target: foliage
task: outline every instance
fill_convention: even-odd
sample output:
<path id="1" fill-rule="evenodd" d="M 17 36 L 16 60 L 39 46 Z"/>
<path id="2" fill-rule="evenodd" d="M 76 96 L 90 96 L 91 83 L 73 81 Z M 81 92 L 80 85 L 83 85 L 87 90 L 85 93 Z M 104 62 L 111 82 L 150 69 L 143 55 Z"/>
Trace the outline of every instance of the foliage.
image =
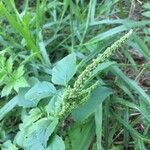
<path id="1" fill-rule="evenodd" d="M 1 90 L 0 111 L 0 148 L 3 150 L 17 150 L 21 149 L 30 150 L 86 150 L 90 149 L 95 150 L 111 150 L 128 149 L 133 148 L 139 150 L 145 150 L 149 148 L 150 142 L 150 113 L 149 109 L 150 105 L 149 88 L 149 78 L 150 60 L 149 41 L 150 37 L 149 30 L 150 21 L 148 20 L 149 16 L 150 3 L 146 2 L 141 5 L 140 18 L 134 21 L 134 5 L 140 2 L 121 1 L 117 0 L 111 1 L 107 0 L 103 1 L 93 0 L 88 1 L 78 0 L 65 0 L 61 1 L 55 0 L 25 0 L 21 1 L 17 0 L 0 0 L 0 7 L 0 86 Z"/>

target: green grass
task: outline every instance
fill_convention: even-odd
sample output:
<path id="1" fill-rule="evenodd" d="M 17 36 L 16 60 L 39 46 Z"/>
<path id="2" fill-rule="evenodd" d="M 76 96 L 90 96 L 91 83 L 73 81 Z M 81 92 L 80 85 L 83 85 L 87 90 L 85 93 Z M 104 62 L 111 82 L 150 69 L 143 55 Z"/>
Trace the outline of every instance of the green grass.
<path id="1" fill-rule="evenodd" d="M 0 0 L 0 86 L 1 90 L 0 111 L 0 148 L 3 150 L 61 150 L 65 149 L 70 150 L 121 150 L 125 149 L 146 150 L 150 148 L 150 92 L 149 83 L 150 78 L 149 74 L 150 70 L 150 34 L 149 30 L 150 22 L 149 17 L 150 3 L 147 1 L 132 1 L 127 0 L 123 1 L 116 0 L 112 1 L 108 0 L 101 1 L 95 0 L 86 1 L 82 0 L 23 0 L 21 5 L 20 0 Z M 131 29 L 133 29 L 133 32 L 129 39 L 117 51 L 113 53 L 109 59 L 105 59 L 89 72 L 84 73 L 84 76 L 80 77 L 87 66 L 98 56 Z M 138 8 L 138 13 L 134 7 Z"/>

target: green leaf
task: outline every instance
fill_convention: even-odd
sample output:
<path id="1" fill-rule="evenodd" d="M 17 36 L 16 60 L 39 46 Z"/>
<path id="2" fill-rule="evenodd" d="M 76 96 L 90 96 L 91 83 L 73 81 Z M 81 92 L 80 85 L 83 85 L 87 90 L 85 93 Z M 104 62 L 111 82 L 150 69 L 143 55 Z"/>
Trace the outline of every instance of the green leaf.
<path id="1" fill-rule="evenodd" d="M 143 140 L 139 139 L 136 139 L 135 142 L 135 149 L 142 150 L 147 150 L 144 144 Z"/>
<path id="2" fill-rule="evenodd" d="M 147 105 L 144 101 L 140 101 L 140 105 L 139 109 L 142 115 L 150 122 L 150 112 L 149 105 Z"/>
<path id="3" fill-rule="evenodd" d="M 72 112 L 72 116 L 75 121 L 82 121 L 89 117 L 92 113 L 94 113 L 97 107 L 98 106 L 109 96 L 112 94 L 112 90 L 106 87 L 102 86 L 97 88 L 91 93 L 91 95 L 88 101 L 82 106 L 81 106 Z"/>
<path id="4" fill-rule="evenodd" d="M 19 133 L 18 131 L 15 137 L 14 142 L 21 147 L 23 147 L 24 142 L 25 138 L 25 137 L 27 134 L 29 128 L 33 125 L 34 125 L 34 123 L 42 117 L 43 113 L 40 109 L 36 107 L 36 108 L 30 110 L 29 114 L 28 114 L 24 111 L 22 114 L 22 122 L 24 123 L 20 124 L 19 129 L 20 129 Z"/>
<path id="5" fill-rule="evenodd" d="M 6 69 L 4 69 L 0 71 L 0 84 L 3 84 L 3 82 L 5 78 L 7 75 L 6 71 L 4 70 Z"/>
<path id="6" fill-rule="evenodd" d="M 6 137 L 6 133 L 4 129 L 1 127 L 0 128 L 0 137 L 1 141 L 5 141 Z"/>
<path id="7" fill-rule="evenodd" d="M 66 136 L 65 142 L 66 146 L 66 149 L 71 150 L 88 150 L 91 143 L 95 135 L 95 129 L 94 122 L 95 121 L 91 120 L 85 123 L 83 124 L 85 125 L 74 124 L 70 129 L 68 133 L 68 136 Z"/>
<path id="8" fill-rule="evenodd" d="M 0 120 L 2 120 L 6 115 L 8 113 L 16 106 L 18 101 L 17 98 L 18 97 L 15 97 L 12 99 L 7 103 L 0 109 Z"/>
<path id="9" fill-rule="evenodd" d="M 3 144 L 2 145 L 1 150 L 18 150 L 18 149 L 14 144 L 13 145 L 9 139 L 8 141 L 7 141 Z"/>
<path id="10" fill-rule="evenodd" d="M 47 97 L 51 96 L 56 93 L 56 90 L 54 86 L 50 82 L 44 81 L 39 83 L 38 83 L 33 86 L 25 95 L 25 99 L 28 99 L 32 101 L 33 101 L 36 105 L 38 101 L 39 103 L 39 99 L 40 100 Z"/>
<path id="11" fill-rule="evenodd" d="M 113 112 L 111 112 L 111 116 L 124 126 L 130 133 L 131 136 L 136 139 L 140 139 L 144 141 L 149 143 L 150 141 L 150 139 L 148 139 L 140 133 L 135 129 L 127 122 L 120 117 L 121 116 Z"/>
<path id="12" fill-rule="evenodd" d="M 60 60 L 52 70 L 52 82 L 55 84 L 62 85 L 66 86 L 69 81 L 73 76 L 76 72 L 76 55 L 77 54 L 73 53 Z"/>
<path id="13" fill-rule="evenodd" d="M 26 27 L 25 24 L 21 18 L 20 19 L 19 13 L 15 7 L 14 5 L 13 8 L 14 9 L 13 13 L 10 13 L 8 10 L 9 7 L 12 7 L 13 1 L 5 1 L 5 5 L 1 0 L 0 5 L 0 10 L 1 12 L 7 19 L 12 28 L 20 34 L 25 40 L 28 46 L 32 51 L 33 53 L 36 52 L 38 53 L 39 51 L 39 49 L 35 42 L 34 38 L 31 33 L 30 33 L 28 28 L 26 24 Z"/>
<path id="14" fill-rule="evenodd" d="M 145 11 L 147 12 L 143 12 L 142 15 L 146 17 L 150 18 L 150 11 Z"/>
<path id="15" fill-rule="evenodd" d="M 17 80 L 16 81 L 14 84 L 14 89 L 17 93 L 19 90 L 19 88 L 24 87 L 28 87 L 29 85 L 27 81 L 26 81 L 24 77 L 21 77 Z"/>
<path id="16" fill-rule="evenodd" d="M 116 64 L 117 63 L 113 62 L 107 61 L 109 62 L 105 62 L 101 64 L 99 64 L 96 68 L 96 70 L 95 68 L 92 74 L 92 79 L 94 77 L 101 72 L 104 71 L 109 70 L 107 69 L 111 68 L 111 66 Z"/>
<path id="17" fill-rule="evenodd" d="M 150 9 L 150 2 L 145 2 L 147 3 L 144 2 L 143 8 L 148 9 Z"/>
<path id="18" fill-rule="evenodd" d="M 56 135 L 51 139 L 49 146 L 45 149 L 48 150 L 65 150 L 65 146 L 64 142 L 60 136 Z"/>
<path id="19" fill-rule="evenodd" d="M 120 80 L 124 81 L 125 84 L 129 87 L 130 87 L 130 89 L 134 90 L 140 97 L 144 101 L 148 104 L 150 104 L 150 98 L 141 87 L 137 85 L 137 83 L 129 78 L 116 66 L 112 66 L 111 70 L 113 74 L 115 74 Z"/>
<path id="20" fill-rule="evenodd" d="M 96 141 L 97 145 L 97 150 L 101 150 L 102 148 L 102 104 L 100 104 L 97 108 L 95 112 L 95 119 L 96 133 L 96 137 L 97 143 Z"/>
<path id="21" fill-rule="evenodd" d="M 25 95 L 29 90 L 29 88 L 24 88 L 20 89 L 17 96 L 16 96 L 18 100 L 18 104 L 17 102 L 18 106 L 20 106 L 24 108 L 28 108 L 37 106 L 37 105 L 40 100 L 38 99 L 34 100 L 34 101 L 30 99 L 26 99 L 25 96 Z"/>
<path id="22" fill-rule="evenodd" d="M 11 57 L 7 60 L 6 65 L 6 66 L 8 73 L 11 73 L 12 71 L 13 61 Z"/>
<path id="23" fill-rule="evenodd" d="M 11 92 L 12 88 L 13 90 L 13 85 L 11 84 L 9 84 L 9 81 L 6 86 L 5 85 L 1 92 L 1 97 L 8 96 Z"/>
<path id="24" fill-rule="evenodd" d="M 23 146 L 25 149 L 32 150 L 38 150 L 36 149 L 44 150 L 47 146 L 47 142 L 49 138 L 55 129 L 58 123 L 58 120 L 56 119 L 52 120 L 45 118 L 43 118 L 41 119 L 29 127 L 27 131 L 25 135 L 25 139 L 23 143 L 25 145 Z"/>
<path id="25" fill-rule="evenodd" d="M 23 66 L 19 66 L 19 67 L 15 72 L 14 70 L 13 76 L 14 74 L 14 78 L 18 79 L 19 78 L 22 76 L 23 76 L 24 72 L 24 66 L 22 65 Z"/>
<path id="26" fill-rule="evenodd" d="M 24 67 L 22 66 L 21 65 L 18 69 L 13 72 L 11 76 L 8 77 L 6 84 L 3 89 L 1 93 L 2 98 L 4 96 L 8 96 L 11 92 L 13 88 L 17 93 L 19 90 L 19 88 L 28 87 L 29 85 L 23 76 L 24 72 Z"/>

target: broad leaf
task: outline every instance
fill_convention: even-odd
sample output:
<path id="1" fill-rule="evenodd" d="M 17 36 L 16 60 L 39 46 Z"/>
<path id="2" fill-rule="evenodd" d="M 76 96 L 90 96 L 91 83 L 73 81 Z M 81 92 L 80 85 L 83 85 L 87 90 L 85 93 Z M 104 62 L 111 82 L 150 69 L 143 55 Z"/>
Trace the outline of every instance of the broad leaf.
<path id="1" fill-rule="evenodd" d="M 95 129 L 94 122 L 95 121 L 91 120 L 85 123 L 83 124 L 85 125 L 74 124 L 74 126 L 70 128 L 70 132 L 69 130 L 68 135 L 65 140 L 66 145 L 66 149 L 71 150 L 88 150 L 91 143 L 95 135 Z"/>
<path id="2" fill-rule="evenodd" d="M 17 105 L 18 103 L 18 106 L 20 106 L 24 108 L 28 108 L 37 106 L 37 105 L 40 100 L 41 99 L 38 99 L 34 100 L 25 98 L 25 94 L 29 91 L 29 88 L 24 88 L 20 89 L 17 96 L 16 96 L 18 101 Z"/>
<path id="3" fill-rule="evenodd" d="M 25 135 L 25 139 L 23 143 L 25 145 L 23 146 L 25 149 L 32 150 L 38 150 L 36 149 L 44 150 L 47 146 L 47 142 L 49 138 L 55 129 L 56 125 L 57 127 L 58 121 L 57 119 L 53 120 L 49 120 L 46 118 L 44 118 L 40 120 L 35 123 L 29 127 L 27 131 Z"/>
<path id="4" fill-rule="evenodd" d="M 65 150 L 65 146 L 64 142 L 60 136 L 56 135 L 55 135 L 50 142 L 49 146 L 45 149 L 48 150 Z"/>
<path id="5" fill-rule="evenodd" d="M 44 81 L 39 83 L 38 83 L 33 86 L 25 95 L 25 99 L 28 99 L 34 103 L 37 104 L 39 101 L 40 100 L 47 97 L 51 96 L 56 93 L 56 90 L 54 86 L 49 82 Z"/>
<path id="6" fill-rule="evenodd" d="M 1 150 L 18 150 L 18 149 L 14 144 L 13 145 L 9 139 L 8 141 L 7 141 L 3 144 L 2 145 Z"/>
<path id="7" fill-rule="evenodd" d="M 108 88 L 101 86 L 103 87 L 99 87 L 97 88 L 92 92 L 90 97 L 88 101 L 82 106 L 81 106 L 75 110 L 73 111 L 72 116 L 75 121 L 82 121 L 88 117 L 93 113 L 94 113 L 97 107 L 100 104 L 109 96 L 110 96 L 111 93 L 112 95 L 112 90 Z"/>
<path id="8" fill-rule="evenodd" d="M 76 72 L 76 55 L 77 54 L 73 53 L 60 60 L 52 70 L 52 82 L 55 84 L 62 85 L 66 86 L 69 81 L 73 76 Z"/>

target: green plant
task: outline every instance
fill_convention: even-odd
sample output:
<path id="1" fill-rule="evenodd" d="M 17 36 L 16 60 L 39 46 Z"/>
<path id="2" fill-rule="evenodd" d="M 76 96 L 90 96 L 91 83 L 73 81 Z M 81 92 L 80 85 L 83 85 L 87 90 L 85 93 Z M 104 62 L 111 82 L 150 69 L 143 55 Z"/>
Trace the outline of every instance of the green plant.
<path id="1" fill-rule="evenodd" d="M 19 68 L 13 70 L 13 61 L 11 57 L 9 57 L 6 61 L 6 56 L 5 58 L 4 54 L 1 54 L 0 59 L 1 68 L 0 69 L 0 83 L 2 85 L 0 86 L 5 85 L 1 92 L 1 97 L 6 96 L 8 96 L 11 92 L 13 88 L 17 93 L 19 90 L 19 88 L 23 87 L 27 87 L 28 85 L 28 84 L 24 77 L 23 78 L 24 72 L 24 66 L 19 66 Z"/>
<path id="2" fill-rule="evenodd" d="M 89 65 L 86 68 L 79 76 L 72 89 L 68 85 L 65 91 L 65 88 L 63 93 L 61 97 L 54 95 L 49 103 L 44 107 L 47 109 L 41 109 L 41 110 L 36 108 L 31 110 L 29 114 L 29 116 L 26 116 L 16 137 L 16 144 L 25 149 L 33 149 L 37 148 L 44 149 L 49 146 L 47 144 L 49 137 L 52 135 L 56 128 L 57 124 L 65 119 L 74 109 L 79 107 L 79 106 L 87 101 L 90 97 L 92 91 L 98 86 L 98 82 L 95 83 L 89 87 L 84 88 L 86 85 L 89 78 L 91 78 L 93 70 L 99 65 L 99 63 L 103 62 L 109 57 L 110 57 L 113 52 L 122 46 L 123 43 L 128 39 L 132 32 L 132 30 L 128 33 L 110 47 L 106 49 L 106 51 L 95 59 L 93 59 L 93 62 Z M 54 76 L 52 81 L 57 84 L 62 84 L 61 80 L 65 80 L 64 83 L 67 83 L 72 77 L 75 73 L 73 67 L 77 67 L 72 65 L 71 63 L 74 63 L 75 56 L 74 55 L 76 54 L 70 54 L 70 55 L 66 57 L 57 64 L 54 68 L 52 72 L 52 76 Z M 32 102 L 34 99 L 34 103 L 36 106 L 40 99 L 47 97 L 46 91 L 45 90 L 50 90 L 51 89 L 52 94 L 56 92 L 55 88 L 49 83 L 44 82 L 39 84 L 37 84 L 30 89 L 24 96 L 25 96 L 25 100 L 26 102 L 32 99 Z M 66 63 L 69 58 L 70 62 L 70 68 L 71 67 L 68 72 L 68 70 L 63 70 L 65 74 L 64 78 L 65 77 L 69 77 L 63 79 L 63 74 L 59 75 L 58 71 L 62 69 L 62 66 L 66 65 L 66 67 L 69 67 Z M 73 71 L 70 75 L 69 71 Z M 26 107 L 30 107 L 33 105 L 29 105 Z M 37 118 L 32 118 L 34 117 L 35 114 Z M 48 95 L 49 97 L 50 92 L 51 91 L 49 91 Z M 60 78 L 59 80 L 57 79 Z M 36 144 L 33 143 L 35 142 Z"/>
<path id="3" fill-rule="evenodd" d="M 143 75 L 148 74 L 150 57 L 148 40 L 145 39 L 143 35 L 148 35 L 148 28 L 150 21 L 143 18 L 139 21 L 127 19 L 129 11 L 134 11 L 132 5 L 129 1 L 123 2 L 116 0 L 112 2 L 108 0 L 103 1 L 89 0 L 91 1 L 74 0 L 65 0 L 61 1 L 55 0 L 36 0 L 26 0 L 22 1 L 22 5 L 16 0 L 2 0 L 0 3 L 0 46 L 1 50 L 0 55 L 0 86 L 1 90 L 0 111 L 0 148 L 3 150 L 17 149 L 34 150 L 61 150 L 65 149 L 70 150 L 85 150 L 128 149 L 132 148 L 140 150 L 145 150 L 149 147 L 150 139 L 149 135 L 150 129 L 149 123 L 150 117 L 149 107 L 150 105 L 149 88 L 142 84 L 147 78 L 143 80 Z M 121 38 L 122 32 L 130 30 L 130 31 Z M 134 29 L 133 33 L 130 29 Z"/>

